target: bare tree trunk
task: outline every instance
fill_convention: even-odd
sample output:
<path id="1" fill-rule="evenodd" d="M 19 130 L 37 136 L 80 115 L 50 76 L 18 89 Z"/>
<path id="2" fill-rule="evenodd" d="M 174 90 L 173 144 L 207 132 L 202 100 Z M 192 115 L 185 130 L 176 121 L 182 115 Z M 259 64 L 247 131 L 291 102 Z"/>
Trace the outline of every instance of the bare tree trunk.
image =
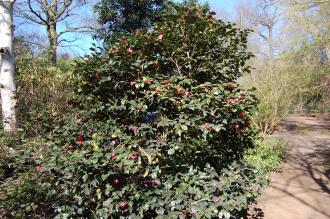
<path id="1" fill-rule="evenodd" d="M 49 47 L 48 54 L 50 62 L 50 63 L 52 66 L 56 66 L 57 64 L 57 51 L 58 43 L 57 38 L 58 38 L 56 30 L 56 24 L 52 24 L 48 26 L 47 25 L 47 30 L 49 41 Z"/>
<path id="2" fill-rule="evenodd" d="M 57 61 L 57 48 L 59 47 L 61 42 L 69 46 L 70 42 L 69 42 L 62 38 L 64 34 L 68 33 L 87 32 L 91 32 L 92 28 L 89 27 L 89 25 L 79 25 L 80 22 L 77 22 L 79 17 L 84 20 L 85 16 L 78 12 L 74 12 L 75 10 L 79 10 L 80 7 L 87 6 L 89 5 L 87 0 L 20 0 L 15 6 L 19 17 L 23 18 L 38 25 L 44 26 L 48 35 L 49 47 L 47 52 L 49 64 L 56 67 Z M 60 32 L 57 32 L 57 26 L 61 21 L 66 23 Z"/>
<path id="3" fill-rule="evenodd" d="M 16 104 L 16 96 L 15 73 L 15 68 L 13 46 L 13 10 L 14 0 L 0 0 L 0 54 L 0 88 L 2 108 L 3 124 L 4 130 L 8 132 L 12 132 L 16 130 L 16 114 L 15 110 Z"/>
<path id="4" fill-rule="evenodd" d="M 269 27 L 271 26 L 267 27 L 268 29 L 268 35 L 269 33 L 268 40 L 269 54 L 270 62 L 273 63 L 274 61 L 274 49 L 273 34 L 273 27 Z"/>
<path id="5" fill-rule="evenodd" d="M 327 60 L 330 64 L 330 45 L 325 48 L 327 57 Z"/>

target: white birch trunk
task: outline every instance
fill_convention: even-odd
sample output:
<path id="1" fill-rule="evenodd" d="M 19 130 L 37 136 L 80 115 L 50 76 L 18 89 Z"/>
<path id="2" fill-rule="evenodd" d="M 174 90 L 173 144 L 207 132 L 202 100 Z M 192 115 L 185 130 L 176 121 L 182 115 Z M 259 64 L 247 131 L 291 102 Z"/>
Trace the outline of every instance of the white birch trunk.
<path id="1" fill-rule="evenodd" d="M 15 0 L 0 0 L 0 50 L 2 50 L 2 54 L 0 56 L 0 88 L 2 108 L 3 124 L 4 130 L 8 132 L 13 132 L 16 128 L 16 114 L 15 110 L 16 104 L 16 96 L 15 73 L 15 68 L 13 48 L 13 5 Z"/>

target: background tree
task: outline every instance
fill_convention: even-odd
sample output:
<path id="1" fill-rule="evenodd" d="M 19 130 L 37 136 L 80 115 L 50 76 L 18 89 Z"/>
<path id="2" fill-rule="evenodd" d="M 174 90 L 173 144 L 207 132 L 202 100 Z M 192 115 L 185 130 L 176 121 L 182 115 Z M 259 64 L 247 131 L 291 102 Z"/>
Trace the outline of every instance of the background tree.
<path id="1" fill-rule="evenodd" d="M 48 56 L 51 65 L 55 66 L 57 62 L 57 50 L 60 44 L 64 42 L 71 43 L 76 39 L 64 38 L 62 37 L 64 34 L 72 32 L 83 32 L 90 31 L 90 28 L 87 27 L 78 22 L 74 21 L 73 18 L 78 16 L 77 12 L 79 8 L 86 5 L 86 0 L 58 0 L 54 1 L 50 0 L 21 0 L 17 2 L 17 10 L 18 16 L 31 22 L 46 27 L 47 35 L 49 41 Z M 60 31 L 59 28 L 59 24 L 63 24 Z"/>
<path id="2" fill-rule="evenodd" d="M 14 58 L 13 35 L 13 8 L 14 0 L 1 0 L 0 3 L 0 67 L 0 87 L 2 108 L 3 126 L 5 131 L 15 131 L 16 125 L 16 115 L 15 111 L 16 99 L 16 87 L 14 78 L 15 70 Z"/>
<path id="3" fill-rule="evenodd" d="M 270 60 L 274 61 L 274 33 L 276 25 L 278 22 L 281 14 L 278 6 L 274 0 L 256 0 L 252 1 L 242 1 L 236 6 L 237 19 L 236 19 L 239 26 L 243 27 L 247 27 L 253 29 L 257 35 L 263 39 L 267 43 L 268 49 L 267 53 Z"/>
<path id="4" fill-rule="evenodd" d="M 330 61 L 330 31 L 329 33 L 330 25 L 330 1 L 328 0 L 313 1 L 299 0 L 292 0 L 288 2 L 282 2 L 286 10 L 285 18 L 287 22 L 284 31 L 286 34 L 285 42 L 287 42 L 287 49 L 290 51 L 292 47 L 300 54 L 299 56 L 309 62 L 313 59 L 316 61 Z"/>
<path id="5" fill-rule="evenodd" d="M 132 33 L 135 29 L 144 28 L 150 27 L 153 23 L 161 19 L 159 12 L 165 8 L 168 0 L 133 0 L 129 1 L 125 0 L 101 0 L 101 2 L 95 6 L 95 10 L 99 13 L 99 18 L 98 20 L 102 27 L 99 31 L 100 38 L 105 40 L 109 39 L 109 36 L 119 32 L 122 33 Z"/>

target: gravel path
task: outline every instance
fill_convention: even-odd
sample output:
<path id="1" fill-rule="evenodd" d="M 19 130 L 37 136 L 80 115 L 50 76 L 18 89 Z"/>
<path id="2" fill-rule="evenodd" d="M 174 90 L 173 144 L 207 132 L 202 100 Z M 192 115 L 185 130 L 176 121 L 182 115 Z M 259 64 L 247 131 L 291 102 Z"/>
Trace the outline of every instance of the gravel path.
<path id="1" fill-rule="evenodd" d="M 330 218 L 330 115 L 328 114 L 310 116 L 290 115 L 283 124 L 284 131 L 279 134 L 287 140 L 288 155 L 283 163 L 279 172 L 272 173 L 270 176 L 270 183 L 265 192 L 258 200 L 258 208 L 262 208 L 264 219 L 323 219 Z"/>

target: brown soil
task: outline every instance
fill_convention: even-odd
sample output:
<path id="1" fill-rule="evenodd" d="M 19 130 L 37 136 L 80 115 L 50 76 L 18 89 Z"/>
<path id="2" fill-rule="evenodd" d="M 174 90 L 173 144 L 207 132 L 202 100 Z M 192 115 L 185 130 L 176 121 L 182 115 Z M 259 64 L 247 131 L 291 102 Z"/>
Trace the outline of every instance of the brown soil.
<path id="1" fill-rule="evenodd" d="M 283 129 L 278 135 L 287 139 L 287 145 L 288 153 L 285 160 L 281 166 L 280 171 L 270 174 L 270 183 L 263 195 L 259 198 L 257 207 L 263 210 L 262 216 L 266 219 L 321 219 L 330 218 L 330 114 L 316 114 L 307 116 L 299 115 L 289 115 L 282 125 Z"/>

